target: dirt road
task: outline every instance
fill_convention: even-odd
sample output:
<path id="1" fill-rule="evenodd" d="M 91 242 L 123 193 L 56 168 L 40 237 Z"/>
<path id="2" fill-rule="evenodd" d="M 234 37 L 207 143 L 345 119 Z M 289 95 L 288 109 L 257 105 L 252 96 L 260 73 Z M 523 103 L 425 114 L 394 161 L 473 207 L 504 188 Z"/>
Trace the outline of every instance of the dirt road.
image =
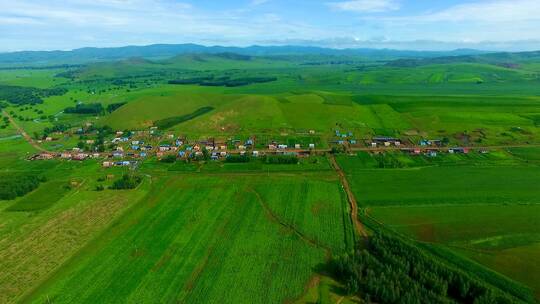
<path id="1" fill-rule="evenodd" d="M 358 209 L 357 202 L 353 193 L 351 189 L 345 174 L 337 162 L 333 154 L 329 155 L 329 160 L 339 177 L 343 188 L 347 195 L 351 210 L 351 219 L 357 234 L 367 240 L 368 235 L 364 227 L 358 218 Z"/>
<path id="2" fill-rule="evenodd" d="M 10 122 L 25 139 L 25 140 L 37 150 L 43 152 L 50 153 L 54 153 L 49 151 L 48 151 L 40 146 L 37 142 L 26 133 L 23 128 L 18 125 L 11 115 L 5 111 L 2 111 L 3 115 L 7 117 L 9 117 L 8 118 Z"/>

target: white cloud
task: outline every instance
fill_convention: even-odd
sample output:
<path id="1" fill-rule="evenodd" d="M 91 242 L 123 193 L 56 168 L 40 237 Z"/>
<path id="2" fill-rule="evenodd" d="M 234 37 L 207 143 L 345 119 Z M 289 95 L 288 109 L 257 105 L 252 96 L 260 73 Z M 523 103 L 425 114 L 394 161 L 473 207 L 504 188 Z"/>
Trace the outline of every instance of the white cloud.
<path id="1" fill-rule="evenodd" d="M 329 6 L 337 10 L 357 12 L 364 13 L 372 13 L 390 11 L 394 10 L 398 10 L 401 6 L 394 0 L 353 0 L 349 1 L 337 2 L 332 2 L 328 3 Z"/>
<path id="2" fill-rule="evenodd" d="M 540 20 L 540 1 L 536 0 L 497 0 L 499 1 L 476 2 L 457 5 L 434 13 L 418 16 L 423 21 L 448 21 L 452 22 L 467 21 L 474 21 L 495 23 L 496 22 L 509 22 L 529 20 Z"/>

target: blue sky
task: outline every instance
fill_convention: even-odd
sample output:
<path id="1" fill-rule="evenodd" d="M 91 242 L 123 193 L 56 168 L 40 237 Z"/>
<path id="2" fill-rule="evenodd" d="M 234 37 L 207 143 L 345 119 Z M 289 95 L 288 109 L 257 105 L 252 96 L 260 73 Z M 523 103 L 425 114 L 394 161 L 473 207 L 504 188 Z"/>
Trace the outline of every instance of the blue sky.
<path id="1" fill-rule="evenodd" d="M 540 50 L 540 0 L 234 0 L 13 0 L 0 0 L 0 51 L 70 49 L 88 46 L 106 47 L 160 43 L 197 43 L 207 45 L 228 45 L 243 46 L 255 44 L 268 45 L 298 44 L 340 48 L 385 48 L 431 50 L 443 50 L 459 48 L 473 48 L 491 50 Z"/>

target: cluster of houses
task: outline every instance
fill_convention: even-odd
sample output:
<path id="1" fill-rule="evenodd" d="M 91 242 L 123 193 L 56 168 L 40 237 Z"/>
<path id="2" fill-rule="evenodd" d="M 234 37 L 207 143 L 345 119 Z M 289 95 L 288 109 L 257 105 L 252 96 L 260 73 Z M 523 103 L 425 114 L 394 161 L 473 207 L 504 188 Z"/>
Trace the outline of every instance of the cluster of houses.
<path id="1" fill-rule="evenodd" d="M 396 146 L 394 147 L 399 147 L 403 144 L 402 143 L 401 139 L 390 137 L 375 137 L 371 140 L 370 145 L 371 147 L 376 148 L 382 146 L 387 147 Z"/>
<path id="2" fill-rule="evenodd" d="M 343 133 L 339 130 L 335 130 L 335 136 L 337 139 L 330 143 L 341 145 L 345 145 L 348 144 L 353 145 L 357 145 L 358 141 L 354 138 L 354 136 L 353 132 L 348 131 Z"/>
<path id="3" fill-rule="evenodd" d="M 297 154 L 308 153 L 316 148 L 316 143 L 304 143 L 286 144 L 275 141 L 270 142 L 266 145 L 257 145 L 264 151 L 257 151 L 255 144 L 255 137 L 251 137 L 245 140 L 236 139 L 218 140 L 211 138 L 205 140 L 188 142 L 185 137 L 179 137 L 172 134 L 163 134 L 153 126 L 150 130 L 129 132 L 117 131 L 114 137 L 107 143 L 113 149 L 106 152 L 86 152 L 78 148 L 74 148 L 70 151 L 59 153 L 49 153 L 45 152 L 34 156 L 30 159 L 52 159 L 57 158 L 80 161 L 88 159 L 103 159 L 103 167 L 124 166 L 134 165 L 137 159 L 143 159 L 151 155 L 160 158 L 171 155 L 180 158 L 194 158 L 206 156 L 214 160 L 225 158 L 232 154 L 253 156 L 257 157 L 265 153 L 282 154 Z M 360 146 L 353 133 L 349 131 L 343 132 L 335 129 L 335 138 L 329 144 L 347 145 L 370 149 L 387 148 L 398 148 L 402 151 L 411 154 L 424 154 L 433 157 L 442 151 L 443 141 L 435 139 L 434 140 L 422 139 L 416 144 L 411 141 L 408 145 L 398 138 L 382 136 L 377 136 L 370 139 L 362 139 L 364 145 Z M 446 152 L 456 154 L 462 153 L 466 154 L 470 152 L 468 148 L 449 148 Z M 95 140 L 87 139 L 86 144 L 95 145 Z M 313 134 L 316 132 L 310 129 L 309 134 Z M 46 138 L 47 141 L 54 140 Z"/>

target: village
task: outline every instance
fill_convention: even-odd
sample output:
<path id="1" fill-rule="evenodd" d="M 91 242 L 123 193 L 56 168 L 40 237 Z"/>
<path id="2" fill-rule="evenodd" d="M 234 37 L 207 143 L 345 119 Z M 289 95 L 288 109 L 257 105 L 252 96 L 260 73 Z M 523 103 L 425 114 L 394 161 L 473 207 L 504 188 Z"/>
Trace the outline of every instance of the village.
<path id="1" fill-rule="evenodd" d="M 63 137 L 80 136 L 81 140 L 77 146 L 61 151 L 50 151 L 43 149 L 42 152 L 31 156 L 28 160 L 50 160 L 55 159 L 81 161 L 92 159 L 97 160 L 102 160 L 102 167 L 131 166 L 146 158 L 155 157 L 159 160 L 165 158 L 179 160 L 211 160 L 216 161 L 225 160 L 232 155 L 256 158 L 267 155 L 280 155 L 302 157 L 313 155 L 329 153 L 352 153 L 360 151 L 375 153 L 383 153 L 387 151 L 400 151 L 408 154 L 435 157 L 440 153 L 461 154 L 468 154 L 472 148 L 462 147 L 447 148 L 445 140 L 437 139 L 422 139 L 418 142 L 409 139 L 381 136 L 376 136 L 371 138 L 357 139 L 351 131 L 342 132 L 334 129 L 334 136 L 328 140 L 327 144 L 323 146 L 315 130 L 309 130 L 309 137 L 303 139 L 300 143 L 296 143 L 292 140 L 271 140 L 260 139 L 254 135 L 241 139 L 234 137 L 225 139 L 209 138 L 202 140 L 190 140 L 184 135 L 178 135 L 160 130 L 156 127 L 151 127 L 147 130 L 102 132 L 95 130 L 91 124 L 86 124 L 85 127 L 74 130 L 58 131 L 37 141 L 38 144 L 55 141 Z M 488 153 L 488 149 L 480 149 L 479 153 Z"/>

